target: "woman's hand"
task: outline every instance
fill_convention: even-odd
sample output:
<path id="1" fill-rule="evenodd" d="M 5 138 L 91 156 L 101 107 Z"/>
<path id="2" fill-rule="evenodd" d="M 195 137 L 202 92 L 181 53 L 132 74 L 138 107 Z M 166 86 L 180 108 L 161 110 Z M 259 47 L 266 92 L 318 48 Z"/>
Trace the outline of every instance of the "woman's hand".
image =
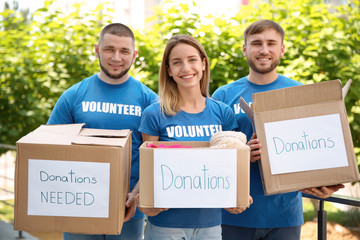
<path id="1" fill-rule="evenodd" d="M 232 214 L 237 214 L 241 213 L 247 209 L 253 202 L 253 200 L 251 196 L 249 196 L 249 204 L 250 204 L 249 206 L 245 206 L 230 208 L 223 208 Z"/>
<path id="2" fill-rule="evenodd" d="M 139 210 L 143 213 L 148 216 L 155 216 L 159 214 L 160 212 L 168 210 L 168 208 L 145 208 L 139 207 Z"/>

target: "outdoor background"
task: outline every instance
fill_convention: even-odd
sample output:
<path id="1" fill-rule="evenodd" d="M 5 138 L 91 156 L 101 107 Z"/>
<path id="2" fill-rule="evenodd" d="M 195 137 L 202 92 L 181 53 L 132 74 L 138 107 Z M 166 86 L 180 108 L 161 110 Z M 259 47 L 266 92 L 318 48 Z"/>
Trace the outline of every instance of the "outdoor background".
<path id="1" fill-rule="evenodd" d="M 21 5 L 22 1 L 0 0 L 0 18 L 0 146 L 14 146 L 17 140 L 46 122 L 57 99 L 70 86 L 99 71 L 98 62 L 94 55 L 93 48 L 104 25 L 117 21 L 128 24 L 134 30 L 136 38 L 136 46 L 139 52 L 135 65 L 131 70 L 131 74 L 156 92 L 158 88 L 158 72 L 165 44 L 172 34 L 190 34 L 199 40 L 207 51 L 211 68 L 210 94 L 218 87 L 248 75 L 248 68 L 246 60 L 242 55 L 243 33 L 246 27 L 254 21 L 265 18 L 276 21 L 284 28 L 286 52 L 278 68 L 279 73 L 306 84 L 337 79 L 341 79 L 343 86 L 349 78 L 354 80 L 346 97 L 345 102 L 358 164 L 360 164 L 360 18 L 360 0 L 325 1 L 321 0 L 241 0 L 233 7 L 224 11 L 209 11 L 212 5 L 206 6 L 206 0 L 182 1 L 170 1 L 152 0 L 150 5 L 133 5 L 131 0 L 111 1 L 92 1 L 91 7 L 86 7 L 85 1 L 81 3 L 66 1 L 66 8 L 60 4 L 62 1 L 43 1 L 39 7 L 34 9 L 36 0 L 30 9 Z M 121 12 L 116 10 L 121 2 L 143 10 L 144 14 L 135 15 L 129 23 L 122 18 L 122 14 L 126 13 L 126 9 Z M 351 227 L 359 227 L 360 215 L 355 213 L 347 224 Z M 9 149 L 0 147 L 0 155 Z M 136 19 L 144 20 L 142 25 L 135 22 Z"/>

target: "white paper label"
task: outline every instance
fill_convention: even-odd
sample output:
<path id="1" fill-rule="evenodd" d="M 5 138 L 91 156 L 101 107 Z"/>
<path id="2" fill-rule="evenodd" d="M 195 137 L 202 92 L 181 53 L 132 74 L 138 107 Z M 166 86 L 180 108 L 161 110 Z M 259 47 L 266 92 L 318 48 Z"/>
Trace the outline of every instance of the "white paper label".
<path id="1" fill-rule="evenodd" d="M 28 170 L 28 215 L 57 216 L 82 217 L 108 218 L 109 214 L 110 163 L 81 162 L 29 159 Z"/>
<path id="2" fill-rule="evenodd" d="M 272 174 L 278 174 L 305 171 L 324 169 L 348 166 L 347 158 L 340 118 L 339 114 L 327 115 L 289 120 L 266 123 L 264 124 L 265 128 L 266 141 L 268 149 L 270 165 Z"/>
<path id="3" fill-rule="evenodd" d="M 161 208 L 205 208 L 232 207 L 236 207 L 237 171 L 237 151 L 233 149 L 154 149 L 154 206 Z"/>

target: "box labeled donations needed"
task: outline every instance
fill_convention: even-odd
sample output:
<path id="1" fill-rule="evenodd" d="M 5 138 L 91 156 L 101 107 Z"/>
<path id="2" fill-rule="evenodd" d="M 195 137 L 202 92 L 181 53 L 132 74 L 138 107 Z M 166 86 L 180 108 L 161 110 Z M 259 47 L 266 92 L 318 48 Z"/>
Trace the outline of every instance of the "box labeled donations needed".
<path id="1" fill-rule="evenodd" d="M 249 206 L 249 181 L 250 151 L 248 148 L 244 149 L 220 149 L 210 148 L 210 142 L 182 141 L 157 141 L 155 142 L 144 142 L 140 148 L 140 197 L 139 206 L 151 208 L 218 208 L 244 206 Z M 165 148 L 152 148 L 148 147 L 150 144 L 158 146 L 163 145 L 168 146 Z M 174 145 L 180 145 L 186 148 L 169 148 Z"/>
<path id="2" fill-rule="evenodd" d="M 351 81 L 342 88 L 340 80 L 322 82 L 253 94 L 253 103 L 252 107 L 256 133 L 262 145 L 260 167 L 263 183 L 265 195 L 288 192 L 313 187 L 327 186 L 360 180 L 345 105 L 343 101 Z M 248 111 L 248 117 L 252 118 Z"/>
<path id="3" fill-rule="evenodd" d="M 131 154 L 131 130 L 107 130 L 83 128 L 83 124 L 66 124 L 64 125 L 43 125 L 34 131 L 23 137 L 17 143 L 17 151 L 15 181 L 15 215 L 14 230 L 47 231 L 95 234 L 120 234 L 125 214 L 125 207 L 126 195 L 129 189 Z"/>

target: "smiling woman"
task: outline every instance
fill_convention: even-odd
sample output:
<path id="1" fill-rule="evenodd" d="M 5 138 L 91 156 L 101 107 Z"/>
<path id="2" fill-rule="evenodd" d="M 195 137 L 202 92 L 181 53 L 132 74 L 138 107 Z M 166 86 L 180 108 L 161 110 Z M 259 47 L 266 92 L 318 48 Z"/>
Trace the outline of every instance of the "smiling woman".
<path id="1" fill-rule="evenodd" d="M 197 91 L 200 91 L 200 81 L 203 75 L 203 71 L 205 70 L 205 64 L 207 60 L 202 56 L 200 56 L 197 49 L 187 44 L 179 44 L 173 48 L 169 56 L 168 65 L 168 72 L 170 77 L 172 77 L 177 84 L 180 94 L 184 94 L 193 88 Z"/>
<path id="2" fill-rule="evenodd" d="M 160 69 L 159 84 L 159 103 L 152 104 L 144 110 L 139 130 L 143 134 L 143 141 L 209 141 L 212 135 L 220 131 L 233 130 L 236 126 L 235 116 L 231 111 L 230 107 L 220 102 L 215 101 L 208 96 L 208 91 L 210 75 L 209 64 L 206 52 L 202 45 L 194 38 L 188 35 L 173 35 L 166 44 Z M 203 205 L 202 208 L 138 208 L 149 217 L 145 232 L 145 239 L 168 239 L 177 236 L 189 235 L 197 239 L 221 239 L 221 210 L 217 208 L 207 208 Z M 182 172 L 168 165 L 162 166 L 161 172 L 170 176 L 170 180 L 163 180 L 163 187 L 173 191 L 188 189 L 198 190 L 207 188 L 216 189 L 224 189 L 230 187 L 226 176 L 212 173 L 207 165 L 196 167 L 196 163 L 190 157 L 189 168 L 197 170 L 194 174 L 190 171 Z"/>

